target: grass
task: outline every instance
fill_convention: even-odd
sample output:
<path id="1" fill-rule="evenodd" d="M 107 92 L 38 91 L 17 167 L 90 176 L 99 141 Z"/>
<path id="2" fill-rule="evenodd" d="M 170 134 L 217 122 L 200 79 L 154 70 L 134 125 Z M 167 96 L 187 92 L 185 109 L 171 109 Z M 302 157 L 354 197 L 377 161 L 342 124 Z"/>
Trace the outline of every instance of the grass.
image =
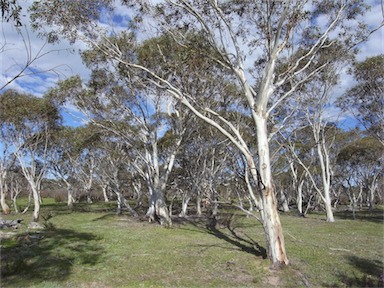
<path id="1" fill-rule="evenodd" d="M 300 218 L 293 214 L 282 215 L 287 251 L 292 265 L 278 271 L 269 269 L 269 260 L 265 258 L 265 240 L 260 224 L 239 214 L 232 221 L 230 227 L 207 228 L 205 220 L 199 218 L 175 219 L 174 229 L 167 229 L 126 215 L 115 216 L 113 203 L 79 204 L 74 210 L 70 210 L 63 204 L 46 201 L 42 209 L 42 215 L 46 220 L 46 229 L 39 231 L 28 230 L 27 225 L 31 215 L 3 215 L 4 219 L 25 218 L 24 225 L 16 231 L 2 230 L 1 251 L 1 287 L 274 287 L 374 287 L 380 284 L 377 277 L 383 273 L 383 209 L 379 208 L 371 212 L 361 212 L 357 214 L 357 220 L 352 220 L 352 215 L 345 213 L 336 214 L 336 223 L 326 223 L 323 214 L 312 214 L 305 218 Z"/>

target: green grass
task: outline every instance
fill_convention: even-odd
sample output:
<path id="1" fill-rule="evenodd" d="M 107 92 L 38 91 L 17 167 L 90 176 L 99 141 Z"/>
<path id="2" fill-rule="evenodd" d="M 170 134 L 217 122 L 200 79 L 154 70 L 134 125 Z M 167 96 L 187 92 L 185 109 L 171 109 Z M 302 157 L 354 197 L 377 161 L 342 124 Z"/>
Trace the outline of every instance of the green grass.
<path id="1" fill-rule="evenodd" d="M 45 224 L 47 229 L 40 231 L 31 231 L 26 228 L 32 215 L 3 215 L 4 219 L 25 218 L 23 226 L 12 235 L 9 230 L 2 230 L 1 253 L 1 287 L 272 287 L 373 287 L 378 284 L 377 277 L 383 273 L 383 208 L 376 209 L 373 213 L 361 212 L 356 220 L 352 220 L 352 215 L 342 213 L 336 215 L 336 223 L 324 222 L 324 215 L 313 214 L 306 218 L 300 218 L 293 215 L 282 215 L 287 251 L 292 265 L 279 271 L 269 269 L 269 260 L 265 258 L 265 240 L 260 224 L 239 214 L 232 223 L 232 228 L 207 229 L 205 219 L 175 220 L 174 228 L 168 229 L 133 218 L 127 215 L 119 216 L 114 215 L 114 204 L 97 203 L 91 205 L 81 204 L 70 210 L 63 204 L 45 201 L 42 211 L 42 217 L 48 219 Z"/>

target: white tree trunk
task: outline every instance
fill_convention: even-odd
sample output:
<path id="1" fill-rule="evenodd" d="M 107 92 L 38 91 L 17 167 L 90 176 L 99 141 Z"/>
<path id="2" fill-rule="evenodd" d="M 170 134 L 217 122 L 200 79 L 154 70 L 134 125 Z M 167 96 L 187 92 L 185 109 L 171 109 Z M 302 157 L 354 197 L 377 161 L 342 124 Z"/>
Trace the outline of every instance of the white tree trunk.
<path id="1" fill-rule="evenodd" d="M 136 211 L 132 208 L 131 207 L 123 195 L 120 191 L 121 190 L 114 190 L 115 193 L 117 197 L 117 205 L 118 203 L 117 212 L 115 213 L 120 214 L 122 213 L 122 209 L 125 208 L 135 217 L 139 216 L 138 215 Z"/>
<path id="2" fill-rule="evenodd" d="M 303 199 L 302 190 L 304 183 L 304 179 L 302 179 L 299 183 L 298 187 L 297 188 L 297 207 L 300 215 L 303 215 Z"/>
<path id="3" fill-rule="evenodd" d="M 103 195 L 104 199 L 104 202 L 109 202 L 108 194 L 107 192 L 108 188 L 108 184 L 107 186 L 106 184 L 102 186 Z"/>
<path id="4" fill-rule="evenodd" d="M 250 164 L 251 171 L 256 182 L 258 182 L 261 189 L 263 224 L 266 238 L 268 255 L 274 265 L 278 266 L 281 265 L 288 265 L 289 263 L 285 249 L 285 242 L 279 215 L 277 208 L 277 203 L 274 189 L 272 183 L 271 167 L 269 149 L 267 126 L 267 119 L 261 115 L 256 115 L 257 138 L 259 162 L 259 171 L 260 175 L 257 175 L 257 172 L 253 163 Z"/>
<path id="5" fill-rule="evenodd" d="M 2 210 L 2 211 L 4 214 L 8 214 L 10 213 L 10 209 L 5 200 L 6 195 L 5 179 L 6 179 L 7 171 L 6 172 L 5 168 L 1 167 L 3 171 L 1 172 L 0 179 L 0 203 Z"/>
<path id="6" fill-rule="evenodd" d="M 197 216 L 201 216 L 202 214 L 201 203 L 202 199 L 201 201 L 200 191 L 198 189 L 196 196 L 196 214 Z"/>
<path id="7" fill-rule="evenodd" d="M 33 222 L 37 222 L 39 221 L 40 211 L 40 191 L 39 191 L 37 186 L 36 185 L 33 181 L 29 181 L 29 184 L 30 182 L 33 198 L 34 207 L 33 216 Z"/>
<path id="8" fill-rule="evenodd" d="M 282 207 L 283 211 L 285 212 L 289 212 L 289 207 L 287 198 L 283 190 L 284 189 L 280 189 L 280 200 Z"/>
<path id="9" fill-rule="evenodd" d="M 4 214 L 8 214 L 10 213 L 10 209 L 7 203 L 6 204 L 5 195 L 6 197 L 5 192 L 3 188 L 1 188 L 0 191 L 0 200 L 2 211 Z"/>
<path id="10" fill-rule="evenodd" d="M 331 197 L 330 193 L 331 191 L 331 171 L 329 159 L 329 155 L 325 143 L 324 135 L 320 143 L 319 135 L 320 131 L 320 127 L 317 131 L 317 135 L 315 135 L 315 139 L 317 142 L 317 151 L 319 159 L 321 170 L 323 186 L 323 197 L 321 197 L 324 203 L 326 211 L 327 222 L 333 222 L 335 221 L 332 208 Z"/>
<path id="11" fill-rule="evenodd" d="M 325 205 L 327 220 L 325 221 L 329 222 L 333 222 L 335 221 L 333 213 L 331 200 L 329 192 L 330 191 L 326 192 L 324 190 L 325 194 L 325 200 L 324 205 Z"/>
<path id="12" fill-rule="evenodd" d="M 73 189 L 71 184 L 67 183 L 67 205 L 70 209 L 71 208 L 73 207 L 73 202 L 74 204 L 75 200 L 73 196 Z"/>
<path id="13" fill-rule="evenodd" d="M 168 209 L 166 204 L 164 200 L 164 197 L 162 191 L 155 191 L 151 194 L 150 199 L 150 205 L 147 213 L 147 217 L 149 217 L 153 222 L 153 220 L 157 220 L 159 221 L 161 225 L 165 225 L 167 227 L 171 227 L 172 225 L 172 221 L 169 215 Z"/>
<path id="14" fill-rule="evenodd" d="M 183 196 L 182 199 L 182 206 L 181 213 L 179 215 L 180 217 L 184 217 L 187 216 L 188 212 L 187 213 L 188 208 L 188 204 L 190 200 L 190 196 Z"/>

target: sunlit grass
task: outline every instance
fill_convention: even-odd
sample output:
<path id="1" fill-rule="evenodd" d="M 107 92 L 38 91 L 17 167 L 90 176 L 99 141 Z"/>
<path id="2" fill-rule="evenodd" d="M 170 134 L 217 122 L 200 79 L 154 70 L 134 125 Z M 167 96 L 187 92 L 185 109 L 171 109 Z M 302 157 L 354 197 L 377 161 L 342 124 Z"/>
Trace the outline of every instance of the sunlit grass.
<path id="1" fill-rule="evenodd" d="M 383 268 L 383 232 L 382 209 L 376 209 L 375 213 L 363 214 L 355 221 L 346 214 L 338 216 L 335 223 L 324 222 L 324 215 L 313 214 L 306 218 L 299 218 L 294 214 L 282 215 L 287 251 L 292 265 L 280 271 L 270 270 L 268 261 L 263 250 L 265 242 L 261 225 L 252 219 L 239 215 L 231 222 L 232 232 L 224 226 L 214 230 L 207 229 L 205 220 L 192 218 L 183 221 L 175 219 L 174 229 L 167 229 L 126 215 L 118 216 L 114 214 L 114 204 L 97 203 L 92 205 L 80 204 L 71 211 L 63 204 L 45 201 L 42 214 L 47 229 L 37 232 L 28 230 L 27 225 L 30 220 L 30 215 L 18 215 L 14 214 L 2 217 L 7 219 L 24 218 L 24 224 L 15 235 L 4 235 L 1 244 L 1 287 L 272 287 L 343 287 L 374 286 L 378 284 L 378 277 Z"/>

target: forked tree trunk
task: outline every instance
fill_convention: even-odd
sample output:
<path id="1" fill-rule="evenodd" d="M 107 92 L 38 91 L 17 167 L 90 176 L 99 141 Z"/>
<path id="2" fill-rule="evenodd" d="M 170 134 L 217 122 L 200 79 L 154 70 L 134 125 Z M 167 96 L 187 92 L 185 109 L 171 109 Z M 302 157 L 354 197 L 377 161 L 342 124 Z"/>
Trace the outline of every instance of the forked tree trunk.
<path id="1" fill-rule="evenodd" d="M 122 209 L 125 208 L 133 215 L 131 216 L 137 217 L 138 215 L 136 211 L 131 207 L 123 195 L 120 191 L 114 191 L 117 197 L 117 203 L 118 205 L 117 210 L 117 214 L 121 214 L 122 213 Z"/>
<path id="2" fill-rule="evenodd" d="M 159 221 L 161 225 L 165 225 L 167 227 L 171 227 L 172 225 L 172 221 L 169 215 L 168 209 L 164 199 L 164 194 L 160 191 L 153 191 L 153 192 L 150 197 L 150 205 L 148 211 L 146 215 L 152 221 L 157 220 L 155 221 Z"/>

